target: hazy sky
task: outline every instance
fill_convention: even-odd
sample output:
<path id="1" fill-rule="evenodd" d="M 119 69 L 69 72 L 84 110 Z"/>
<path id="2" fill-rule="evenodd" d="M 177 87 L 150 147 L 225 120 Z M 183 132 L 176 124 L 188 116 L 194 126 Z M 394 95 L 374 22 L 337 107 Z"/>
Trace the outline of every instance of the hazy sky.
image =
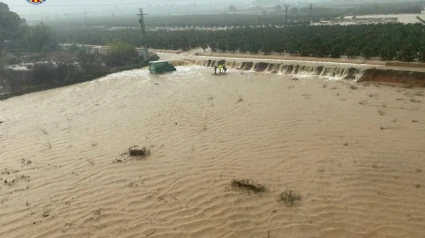
<path id="1" fill-rule="evenodd" d="M 26 2 L 26 0 L 0 0 L 2 2 L 8 4 L 11 10 L 16 12 L 24 18 L 31 19 L 36 19 L 50 17 L 67 14 L 72 16 L 83 15 L 85 12 L 88 15 L 109 15 L 113 14 L 120 15 L 136 14 L 138 8 L 145 8 L 152 14 L 161 14 L 163 10 L 164 14 L 172 14 L 173 9 L 179 11 L 186 10 L 188 13 L 198 11 L 204 11 L 212 8 L 207 6 L 213 6 L 214 8 L 227 9 L 230 4 L 234 4 L 241 7 L 255 1 L 253 0 L 170 0 L 71 0 L 46 0 L 46 2 L 40 5 L 32 5 Z M 194 2 L 200 8 L 196 9 L 190 7 Z M 270 0 L 279 2 L 281 0 Z"/>
<path id="2" fill-rule="evenodd" d="M 231 4 L 235 5 L 239 9 L 250 6 L 250 4 L 257 0 L 46 0 L 46 2 L 40 5 L 31 5 L 25 0 L 0 0 L 2 2 L 8 4 L 12 11 L 16 12 L 22 17 L 28 19 L 37 19 L 61 17 L 78 17 L 83 16 L 86 12 L 88 16 L 105 15 L 125 15 L 136 14 L 139 8 L 143 8 L 151 14 L 171 14 L 176 13 L 180 14 L 191 13 L 205 13 L 205 11 L 226 11 Z M 258 1 L 276 4 L 287 2 L 294 6 L 312 3 L 338 2 L 344 0 L 260 0 Z M 366 2 L 370 1 L 379 2 L 386 2 L 403 1 L 401 0 L 354 0 L 354 1 Z M 192 4 L 195 3 L 196 7 Z"/>
<path id="3" fill-rule="evenodd" d="M 40 5 L 32 5 L 26 2 L 26 0 L 0 0 L 2 2 L 8 4 L 11 10 L 16 12 L 25 18 L 32 18 L 36 16 L 60 15 L 65 13 L 74 14 L 87 12 L 88 13 L 99 14 L 103 13 L 106 15 L 114 13 L 129 13 L 133 8 L 136 13 L 138 8 L 147 8 L 149 3 L 152 8 L 153 6 L 167 4 L 187 4 L 191 3 L 204 4 L 218 2 L 222 2 L 225 0 L 137 0 L 71 0 L 73 1 L 65 0 L 46 0 L 46 2 Z M 240 3 L 244 0 L 232 0 L 236 2 Z"/>

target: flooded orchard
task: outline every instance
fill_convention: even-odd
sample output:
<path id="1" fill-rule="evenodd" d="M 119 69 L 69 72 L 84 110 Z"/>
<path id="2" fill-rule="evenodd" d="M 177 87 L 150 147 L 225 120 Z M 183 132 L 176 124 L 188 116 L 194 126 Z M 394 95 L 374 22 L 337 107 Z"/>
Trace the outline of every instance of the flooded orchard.
<path id="1" fill-rule="evenodd" d="M 117 73 L 94 81 L 12 98 L 0 102 L 0 200 L 0 237 L 375 237 L 423 237 L 425 228 L 425 159 L 425 114 L 424 89 L 365 84 L 357 84 L 351 80 L 329 80 L 325 77 L 297 77 L 230 69 L 227 74 L 213 75 L 213 69 L 199 66 L 179 66 L 175 73 L 152 75 L 145 69 Z M 232 182 L 245 179 L 264 186 L 264 192 L 250 192 Z M 151 155 L 131 157 L 127 150 L 135 145 L 149 149 Z M 301 198 L 290 206 L 282 198 L 289 190 Z"/>

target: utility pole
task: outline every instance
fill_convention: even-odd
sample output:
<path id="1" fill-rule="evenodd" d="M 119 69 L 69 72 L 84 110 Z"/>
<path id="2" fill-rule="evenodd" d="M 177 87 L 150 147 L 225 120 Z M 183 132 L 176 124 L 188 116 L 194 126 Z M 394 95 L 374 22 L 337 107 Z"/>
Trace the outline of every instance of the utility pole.
<path id="1" fill-rule="evenodd" d="M 87 13 L 85 12 L 84 11 L 85 17 L 86 27 L 88 27 Z"/>
<path id="2" fill-rule="evenodd" d="M 312 22 L 312 12 L 313 4 L 310 4 L 310 22 Z"/>
<path id="3" fill-rule="evenodd" d="M 287 24 L 288 22 L 288 8 L 291 6 L 288 4 L 286 4 L 284 5 L 285 9 L 285 20 Z"/>
<path id="4" fill-rule="evenodd" d="M 139 8 L 139 14 L 137 14 L 140 18 L 139 17 L 139 21 L 141 28 L 141 37 L 142 55 L 143 59 L 145 59 L 145 61 L 148 57 L 148 51 L 145 44 L 146 30 L 144 16 L 148 14 L 144 14 L 143 9 L 141 8 Z"/>
<path id="5" fill-rule="evenodd" d="M 143 9 L 141 8 L 139 8 L 139 14 L 137 14 L 140 18 L 139 17 L 139 21 L 141 28 L 141 32 L 142 36 L 141 39 L 142 45 L 143 47 L 145 43 L 146 29 L 145 25 L 144 16 L 148 14 L 144 14 L 143 12 Z"/>

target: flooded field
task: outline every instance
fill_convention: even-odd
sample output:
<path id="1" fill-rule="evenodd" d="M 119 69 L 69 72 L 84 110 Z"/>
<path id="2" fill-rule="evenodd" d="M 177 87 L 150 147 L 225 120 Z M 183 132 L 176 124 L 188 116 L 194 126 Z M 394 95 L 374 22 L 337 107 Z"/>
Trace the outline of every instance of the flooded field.
<path id="1" fill-rule="evenodd" d="M 179 66 L 176 73 L 152 76 L 144 69 L 118 73 L 87 83 L 11 98 L 0 103 L 0 237 L 256 237 L 357 237 L 425 237 L 425 105 L 424 89 L 363 84 L 317 76 L 295 78 L 278 74 L 231 70 L 225 75 L 213 75 L 211 68 L 196 66 Z M 265 191 L 251 192 L 249 187 L 237 186 L 231 181 L 249 179 L 264 186 Z M 133 145 L 150 149 L 150 156 L 130 157 L 127 150 Z M 287 203 L 285 190 L 300 195 L 300 202 L 293 197 L 294 203 Z"/>
<path id="2" fill-rule="evenodd" d="M 403 23 L 407 24 L 412 23 L 422 23 L 416 17 L 418 16 L 422 18 L 423 20 L 425 17 L 425 12 L 423 11 L 422 10 L 421 14 L 385 14 L 387 15 L 382 14 L 366 15 L 356 16 L 356 18 L 371 18 L 369 19 L 378 18 L 384 19 L 389 18 L 396 18 L 398 23 Z M 352 19 L 353 16 L 347 16 L 346 19 Z"/>

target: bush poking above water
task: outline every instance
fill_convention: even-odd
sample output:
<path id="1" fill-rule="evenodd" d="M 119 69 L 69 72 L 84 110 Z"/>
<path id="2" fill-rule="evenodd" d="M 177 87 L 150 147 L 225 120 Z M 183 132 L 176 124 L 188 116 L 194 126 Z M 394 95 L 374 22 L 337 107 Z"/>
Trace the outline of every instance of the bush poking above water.
<path id="1" fill-rule="evenodd" d="M 361 105 L 366 105 L 367 100 L 366 102 L 366 100 L 362 100 L 358 103 Z"/>
<path id="2" fill-rule="evenodd" d="M 129 148 L 129 152 L 128 152 L 130 157 L 145 157 L 150 155 L 150 150 L 145 147 L 143 147 L 140 149 L 139 150 L 137 146 L 134 146 Z"/>
<path id="3" fill-rule="evenodd" d="M 287 207 L 291 207 L 295 206 L 297 202 L 301 201 L 301 196 L 299 192 L 296 192 L 292 190 L 288 189 L 286 191 L 282 192 L 279 196 L 279 201 L 280 201 L 284 202 Z"/>
<path id="4" fill-rule="evenodd" d="M 245 179 L 239 180 L 235 179 L 233 180 L 232 180 L 231 184 L 233 188 L 243 189 L 248 191 L 252 191 L 256 193 L 260 193 L 268 191 L 267 190 L 265 186 L 261 184 L 258 184 L 251 180 Z"/>

